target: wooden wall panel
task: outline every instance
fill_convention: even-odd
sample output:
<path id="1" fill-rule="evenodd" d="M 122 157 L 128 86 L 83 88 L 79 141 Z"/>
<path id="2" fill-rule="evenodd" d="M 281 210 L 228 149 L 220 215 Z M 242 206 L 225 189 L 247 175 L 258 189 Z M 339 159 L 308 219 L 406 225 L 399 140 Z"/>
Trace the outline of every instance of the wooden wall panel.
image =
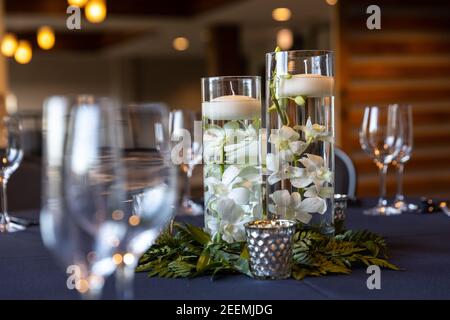
<path id="1" fill-rule="evenodd" d="M 442 0 L 416 1 L 379 0 L 375 3 L 381 7 L 381 30 L 367 30 L 366 25 L 366 8 L 373 2 L 362 0 L 343 0 L 338 2 L 338 47 L 340 51 L 338 55 L 338 69 L 342 74 L 339 78 L 339 91 L 341 111 L 341 147 L 351 156 L 357 168 L 359 179 L 357 191 L 359 196 L 373 196 L 378 194 L 378 178 L 376 168 L 368 156 L 361 151 L 358 135 L 364 105 L 381 103 L 410 103 L 413 107 L 415 131 L 413 157 L 406 166 L 405 190 L 408 195 L 417 196 L 433 196 L 450 198 L 450 2 Z M 388 180 L 388 190 L 393 196 L 396 179 L 392 174 Z"/>

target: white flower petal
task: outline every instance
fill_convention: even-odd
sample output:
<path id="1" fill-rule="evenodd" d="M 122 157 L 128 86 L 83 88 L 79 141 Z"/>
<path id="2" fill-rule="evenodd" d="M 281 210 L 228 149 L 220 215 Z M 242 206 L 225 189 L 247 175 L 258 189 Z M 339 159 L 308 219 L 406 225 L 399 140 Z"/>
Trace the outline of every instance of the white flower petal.
<path id="1" fill-rule="evenodd" d="M 238 175 L 240 171 L 240 170 L 238 167 L 234 166 L 229 166 L 224 172 L 222 178 L 222 182 L 226 185 L 230 185 L 233 181 Z"/>
<path id="2" fill-rule="evenodd" d="M 310 154 L 306 154 L 306 155 L 310 161 L 312 161 L 316 167 L 322 167 L 324 165 L 324 161 L 323 158 L 317 155 Z"/>
<path id="3" fill-rule="evenodd" d="M 300 177 L 305 177 L 306 173 L 306 169 L 297 167 L 291 166 L 289 168 L 289 173 L 291 178 Z"/>
<path id="4" fill-rule="evenodd" d="M 310 178 L 306 177 L 302 177 L 298 178 L 291 178 L 290 181 L 293 186 L 297 188 L 304 188 L 310 185 L 314 181 Z"/>
<path id="5" fill-rule="evenodd" d="M 275 205 L 271 204 L 268 205 L 269 212 L 274 213 L 276 213 L 277 212 L 276 207 Z"/>
<path id="6" fill-rule="evenodd" d="M 283 139 L 292 141 L 293 140 L 297 140 L 301 137 L 300 136 L 295 130 L 290 127 L 286 126 L 282 126 L 280 130 L 279 128 L 279 137 Z"/>
<path id="7" fill-rule="evenodd" d="M 215 235 L 219 230 L 220 224 L 220 220 L 215 217 L 211 216 L 209 216 L 207 222 L 207 229 L 212 233 L 210 234 Z"/>
<path id="8" fill-rule="evenodd" d="M 241 205 L 247 205 L 249 201 L 250 193 L 250 192 L 247 188 L 239 187 L 231 190 L 228 195 L 228 198 L 233 199 L 236 204 Z"/>
<path id="9" fill-rule="evenodd" d="M 285 207 L 289 206 L 291 198 L 289 191 L 285 190 L 278 190 L 273 193 L 270 196 L 276 205 L 279 206 Z"/>
<path id="10" fill-rule="evenodd" d="M 334 188 L 332 187 L 324 187 L 320 189 L 319 195 L 323 198 L 332 198 L 334 195 Z"/>
<path id="11" fill-rule="evenodd" d="M 224 223 L 231 222 L 233 218 L 232 213 L 233 215 L 233 209 L 235 206 L 235 204 L 233 200 L 225 198 L 222 198 L 217 201 L 217 212 L 219 216 L 220 214 L 221 219 L 221 223 Z"/>
<path id="12" fill-rule="evenodd" d="M 312 218 L 312 215 L 308 213 L 304 212 L 297 212 L 295 216 L 296 218 L 296 219 L 305 224 L 308 224 Z"/>
<path id="13" fill-rule="evenodd" d="M 242 208 L 238 205 L 234 204 L 232 208 L 231 209 L 231 214 L 229 222 L 231 224 L 237 224 L 242 220 L 245 215 L 245 213 Z"/>
<path id="14" fill-rule="evenodd" d="M 290 150 L 280 150 L 278 154 L 279 154 L 279 160 L 281 164 L 286 163 L 284 162 L 289 162 L 293 161 L 294 157 L 294 155 L 292 151 Z"/>
<path id="15" fill-rule="evenodd" d="M 295 154 L 299 154 L 303 152 L 306 149 L 307 145 L 305 142 L 301 141 L 291 141 L 293 142 L 289 142 L 289 147 L 291 151 Z"/>
<path id="16" fill-rule="evenodd" d="M 317 197 L 318 195 L 318 194 L 317 190 L 315 186 L 311 186 L 313 187 L 310 187 L 305 191 L 304 196 L 307 197 Z"/>
<path id="17" fill-rule="evenodd" d="M 236 121 L 230 121 L 228 122 L 222 127 L 226 130 L 238 130 L 240 127 L 239 123 Z"/>
<path id="18" fill-rule="evenodd" d="M 290 205 L 294 208 L 298 206 L 301 202 L 301 197 L 300 193 L 296 192 L 293 192 L 291 195 L 291 201 Z"/>
<path id="19" fill-rule="evenodd" d="M 268 170 L 273 171 L 278 171 L 280 168 L 279 158 L 277 154 L 269 153 L 268 153 L 266 157 L 266 165 Z"/>
<path id="20" fill-rule="evenodd" d="M 313 197 L 311 198 L 307 198 L 303 200 L 299 208 L 300 212 L 301 211 L 312 213 L 317 213 L 324 214 L 327 208 L 326 201 L 323 199 L 319 197 Z"/>
<path id="21" fill-rule="evenodd" d="M 269 176 L 267 180 L 270 185 L 272 185 L 280 181 L 281 181 L 281 176 L 279 172 L 274 172 L 276 173 L 273 173 Z"/>

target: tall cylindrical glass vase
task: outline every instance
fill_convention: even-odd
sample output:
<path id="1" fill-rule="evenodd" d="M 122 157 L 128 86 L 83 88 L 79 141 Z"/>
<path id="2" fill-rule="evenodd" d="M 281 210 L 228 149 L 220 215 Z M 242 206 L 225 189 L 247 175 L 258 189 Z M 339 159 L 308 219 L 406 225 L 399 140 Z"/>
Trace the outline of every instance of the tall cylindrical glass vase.
<path id="1" fill-rule="evenodd" d="M 334 76 L 333 55 L 332 51 L 280 51 L 266 54 L 267 72 L 266 123 L 268 139 L 265 177 L 267 214 L 271 218 L 295 219 L 307 225 L 318 228 L 323 234 L 334 234 L 333 219 L 334 169 Z"/>

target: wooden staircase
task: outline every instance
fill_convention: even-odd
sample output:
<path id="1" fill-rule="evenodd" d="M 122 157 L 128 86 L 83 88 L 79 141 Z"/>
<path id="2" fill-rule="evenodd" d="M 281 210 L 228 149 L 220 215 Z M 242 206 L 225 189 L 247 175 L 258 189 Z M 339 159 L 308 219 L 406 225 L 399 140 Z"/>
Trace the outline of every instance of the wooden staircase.
<path id="1" fill-rule="evenodd" d="M 354 0 L 343 0 L 338 2 L 338 47 L 337 64 L 339 72 L 338 84 L 339 90 L 341 147 L 348 153 L 355 163 L 359 178 L 357 192 L 359 196 L 370 196 L 378 194 L 378 180 L 376 168 L 367 155 L 362 152 L 359 144 L 358 133 L 364 105 L 382 103 L 408 103 L 413 106 L 414 126 L 414 147 L 412 159 L 406 164 L 405 185 L 405 194 L 413 196 L 428 196 L 450 198 L 450 1 L 439 0 L 417 1 L 384 0 L 378 1 Z M 366 28 L 366 8 L 373 3 L 381 7 L 381 30 L 370 30 Z M 391 195 L 395 192 L 395 175 L 390 175 L 388 182 L 388 189 Z"/>

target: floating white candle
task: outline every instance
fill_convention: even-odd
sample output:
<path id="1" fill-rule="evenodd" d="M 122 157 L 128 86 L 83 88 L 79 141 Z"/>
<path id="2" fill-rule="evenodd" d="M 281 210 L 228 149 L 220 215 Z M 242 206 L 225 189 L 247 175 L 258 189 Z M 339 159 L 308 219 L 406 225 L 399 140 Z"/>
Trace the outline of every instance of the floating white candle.
<path id="1" fill-rule="evenodd" d="M 226 95 L 213 99 L 209 102 L 202 102 L 202 114 L 211 120 L 243 120 L 259 118 L 261 113 L 261 102 L 254 98 L 248 96 L 236 95 Z"/>
<path id="2" fill-rule="evenodd" d="M 318 97 L 325 97 L 333 95 L 334 79 L 333 77 L 314 74 L 297 74 L 288 79 L 286 78 L 280 78 L 279 93 L 279 97 L 293 97 L 297 96 Z"/>

